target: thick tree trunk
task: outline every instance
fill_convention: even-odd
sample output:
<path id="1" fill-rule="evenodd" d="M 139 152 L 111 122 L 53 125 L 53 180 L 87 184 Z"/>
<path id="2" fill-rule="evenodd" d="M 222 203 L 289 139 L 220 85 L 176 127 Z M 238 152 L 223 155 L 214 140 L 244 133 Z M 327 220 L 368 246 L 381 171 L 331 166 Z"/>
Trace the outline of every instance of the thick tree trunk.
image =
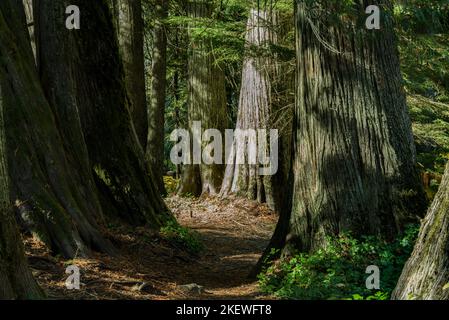
<path id="1" fill-rule="evenodd" d="M 84 188 L 87 184 L 76 184 L 85 178 L 77 172 L 71 152 L 65 152 L 66 147 L 51 108 L 43 93 L 36 70 L 25 22 L 25 16 L 21 2 L 10 0 L 0 2 L 0 6 L 10 30 L 14 30 L 14 36 L 3 28 L 1 43 L 4 54 L 2 64 L 5 71 L 1 76 L 2 92 L 5 111 L 5 119 L 8 139 L 15 147 L 10 149 L 9 158 L 13 200 L 26 227 L 48 245 L 54 252 L 58 252 L 69 258 L 76 254 L 85 255 L 89 253 L 89 247 L 112 253 L 111 245 L 100 236 L 95 219 L 94 210 L 90 207 L 92 198 Z M 16 53 L 5 56 L 9 52 Z"/>
<path id="2" fill-rule="evenodd" d="M 381 30 L 367 30 L 364 25 L 332 23 L 336 20 L 326 15 L 334 10 L 324 4 L 311 9 L 306 5 L 307 1 L 297 0 L 296 16 L 297 28 L 297 88 L 294 127 L 294 185 L 288 232 L 284 235 L 286 239 L 285 254 L 291 249 L 313 251 L 326 245 L 326 236 L 334 236 L 344 232 L 352 232 L 353 236 L 376 235 L 389 239 L 394 238 L 406 223 L 416 221 L 425 209 L 425 199 L 415 166 L 415 152 L 410 122 L 403 90 L 395 39 L 390 19 L 383 15 Z M 358 4 L 356 9 L 362 12 L 369 2 L 364 0 Z M 382 1 L 388 6 L 390 1 Z"/>
<path id="3" fill-rule="evenodd" d="M 167 62 L 167 36 L 164 21 L 167 17 L 168 13 L 168 1 L 164 0 L 157 0 L 155 6 L 155 23 L 153 33 L 152 79 L 151 88 L 151 102 L 148 115 L 149 124 L 148 129 L 148 139 L 146 153 L 146 157 L 152 169 L 160 191 L 165 195 L 165 189 L 163 179 L 164 161 L 164 129 L 165 119 L 164 114 L 165 110 L 166 90 Z"/>
<path id="4" fill-rule="evenodd" d="M 121 58 L 123 63 L 126 86 L 128 93 L 130 110 L 132 119 L 139 141 L 145 150 L 147 140 L 148 120 L 147 102 L 146 104 L 145 79 L 144 54 L 143 44 L 144 39 L 143 28 L 144 24 L 142 12 L 142 5 L 141 0 L 113 0 L 115 24 L 118 39 Z"/>
<path id="5" fill-rule="evenodd" d="M 411 256 L 403 269 L 402 274 L 392 295 L 392 299 L 405 300 L 409 299 L 428 300 L 449 300 L 449 288 L 444 289 L 444 286 L 449 283 L 449 163 L 448 163 L 440 186 L 438 192 L 423 221 L 417 242 Z"/>
<path id="6" fill-rule="evenodd" d="M 37 299 L 43 297 L 43 293 L 38 286 L 34 279 L 28 267 L 24 254 L 21 236 L 20 237 L 14 217 L 14 212 L 9 193 L 10 193 L 7 153 L 7 140 L 5 131 L 3 90 L 4 81 L 0 80 L 0 299 Z M 3 44 L 11 41 L 13 34 L 10 28 L 11 26 L 6 20 L 4 16 L 6 6 L 4 3 L 0 5 L 0 79 L 4 79 L 4 74 L 8 70 L 7 66 L 14 51 L 7 50 L 8 47 Z M 14 146 L 9 140 L 8 142 L 10 148 Z"/>
<path id="7" fill-rule="evenodd" d="M 208 40 L 202 39 L 198 39 L 198 34 L 194 35 L 190 32 L 191 40 L 189 58 L 188 64 L 189 68 L 189 79 L 188 83 L 189 89 L 189 125 L 191 130 L 195 121 L 201 121 L 202 129 L 216 129 L 223 133 L 227 124 L 225 82 L 225 77 L 224 72 L 216 63 L 212 51 L 212 45 Z M 206 194 L 217 194 L 219 193 L 223 177 L 224 165 L 220 164 L 215 164 L 209 165 L 203 164 L 185 165 L 178 193 L 195 195 Z M 202 19 L 211 17 L 213 7 L 213 3 L 202 0 L 198 0 L 189 2 L 189 14 L 191 18 Z M 195 25 L 190 26 L 194 31 Z M 223 140 L 221 145 L 225 146 Z M 203 146 L 207 145 L 207 141 Z"/>
<path id="8" fill-rule="evenodd" d="M 148 224 L 156 229 L 171 217 L 157 189 L 149 167 L 145 161 L 144 152 L 139 142 L 131 120 L 128 97 L 119 52 L 116 35 L 114 31 L 111 14 L 105 1 L 77 0 L 82 16 L 82 25 L 80 30 L 67 30 L 62 19 L 48 20 L 47 30 L 40 29 L 40 34 L 49 33 L 54 29 L 59 30 L 60 36 L 46 37 L 38 41 L 39 51 L 47 53 L 47 58 L 52 56 L 49 51 L 67 51 L 71 53 L 53 61 L 49 58 L 46 64 L 42 63 L 41 74 L 46 76 L 43 82 L 53 84 L 68 82 L 65 89 L 62 85 L 46 86 L 48 96 L 65 97 L 67 105 L 76 105 L 89 158 L 90 167 L 94 175 L 103 211 L 117 216 L 133 224 Z M 49 13 L 64 16 L 66 0 L 56 1 L 41 1 L 39 8 L 40 19 L 45 20 Z M 57 69 L 67 67 L 66 73 L 72 76 L 61 80 L 62 74 L 52 72 L 49 68 Z M 65 90 L 75 88 L 75 102 L 65 95 Z M 68 121 L 67 115 L 58 110 L 58 116 Z M 79 137 L 74 136 L 78 142 Z"/>
<path id="9" fill-rule="evenodd" d="M 252 9 L 249 14 L 246 33 L 247 53 L 243 66 L 239 106 L 236 129 L 246 130 L 268 129 L 274 128 L 274 122 L 273 113 L 277 112 L 274 98 L 275 92 L 272 84 L 277 76 L 278 70 L 271 47 L 277 43 L 276 27 L 277 23 L 276 13 L 266 9 Z M 273 184 L 273 176 L 259 176 L 259 154 L 254 155 L 257 164 L 250 164 L 247 145 L 245 136 L 235 136 L 230 155 L 231 163 L 227 163 L 220 195 L 225 196 L 231 193 L 238 194 L 261 202 L 265 202 L 273 209 L 278 209 L 278 200 L 275 195 L 276 188 Z M 258 136 L 255 143 L 269 146 L 269 139 Z M 237 159 L 244 160 L 244 164 L 238 164 Z M 270 150 L 266 150 L 267 155 Z"/>

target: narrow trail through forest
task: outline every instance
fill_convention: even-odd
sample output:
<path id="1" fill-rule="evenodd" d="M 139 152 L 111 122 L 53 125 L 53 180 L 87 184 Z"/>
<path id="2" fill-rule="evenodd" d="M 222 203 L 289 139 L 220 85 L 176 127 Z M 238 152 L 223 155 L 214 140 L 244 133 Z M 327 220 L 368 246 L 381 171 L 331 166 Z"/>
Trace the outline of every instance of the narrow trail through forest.
<path id="1" fill-rule="evenodd" d="M 169 197 L 167 203 L 181 225 L 196 231 L 204 247 L 198 254 L 188 253 L 178 245 L 144 228 L 126 229 L 119 225 L 110 227 L 110 238 L 120 251 L 117 257 L 95 254 L 91 259 L 79 258 L 68 260 L 51 256 L 46 248 L 31 237 L 26 238 L 27 256 L 35 276 L 51 298 L 58 299 L 222 299 L 250 299 L 267 298 L 259 290 L 256 281 L 247 279 L 248 274 L 254 266 L 268 243 L 274 229 L 277 219 L 276 215 L 263 205 L 243 199 L 191 198 Z M 66 290 L 65 283 L 66 275 L 65 270 L 70 265 L 77 265 L 81 272 L 81 290 Z"/>

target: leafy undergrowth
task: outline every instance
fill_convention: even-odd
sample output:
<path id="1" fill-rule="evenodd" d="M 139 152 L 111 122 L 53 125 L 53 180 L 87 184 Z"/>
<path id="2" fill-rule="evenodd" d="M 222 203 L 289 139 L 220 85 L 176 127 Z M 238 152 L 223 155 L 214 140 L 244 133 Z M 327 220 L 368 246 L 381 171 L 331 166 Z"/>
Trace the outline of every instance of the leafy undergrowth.
<path id="1" fill-rule="evenodd" d="M 267 268 L 264 272 L 259 275 L 259 284 L 263 291 L 284 299 L 318 300 L 331 299 L 377 300 L 388 300 L 399 278 L 403 266 L 410 255 L 418 232 L 418 227 L 409 227 L 400 239 L 390 243 L 378 239 L 374 237 L 366 237 L 361 240 L 357 240 L 348 235 L 343 235 L 336 239 L 329 239 L 329 246 L 312 254 L 299 253 L 290 258 L 277 261 Z M 366 273 L 367 267 L 373 265 L 380 269 L 380 290 L 366 289 L 366 279 L 371 275 Z"/>
<path id="2" fill-rule="evenodd" d="M 164 226 L 160 230 L 160 235 L 165 239 L 170 242 L 175 246 L 179 247 L 188 251 L 193 254 L 197 254 L 201 252 L 204 248 L 204 244 L 202 243 L 198 233 L 180 225 L 174 221 L 170 221 Z"/>

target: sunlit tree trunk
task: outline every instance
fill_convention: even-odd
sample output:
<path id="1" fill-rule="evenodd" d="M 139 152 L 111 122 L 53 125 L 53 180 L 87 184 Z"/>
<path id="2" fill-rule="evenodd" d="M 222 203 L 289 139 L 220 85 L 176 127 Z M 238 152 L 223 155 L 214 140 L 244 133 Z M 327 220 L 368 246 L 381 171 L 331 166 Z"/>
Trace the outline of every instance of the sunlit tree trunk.
<path id="1" fill-rule="evenodd" d="M 201 32 L 195 29 L 194 21 L 189 27 L 191 40 L 189 56 L 189 101 L 188 99 L 189 124 L 191 129 L 193 121 L 201 121 L 202 129 L 218 129 L 223 133 L 227 125 L 226 104 L 225 81 L 224 71 L 216 63 L 212 50 L 212 45 L 209 40 L 202 38 Z M 215 164 L 209 165 L 203 164 L 199 165 L 185 165 L 178 193 L 195 195 L 204 194 L 217 194 L 219 193 L 223 177 L 224 165 L 220 164 Z M 199 19 L 210 18 L 213 10 L 213 3 L 206 1 L 199 0 L 189 2 L 189 14 L 191 18 Z M 203 148 L 204 146 L 208 143 L 203 143 Z"/>
<path id="2" fill-rule="evenodd" d="M 277 44 L 277 36 L 276 31 L 278 20 L 276 13 L 268 8 L 259 8 L 250 10 L 246 31 L 247 55 L 244 61 L 242 75 L 242 80 L 236 129 L 249 130 L 267 129 L 268 131 L 274 127 L 275 123 L 273 114 L 278 107 L 275 100 L 274 80 L 278 75 L 279 69 L 272 47 Z M 251 164 L 248 152 L 247 138 L 236 135 L 234 141 L 228 161 L 220 195 L 225 196 L 231 193 L 238 194 L 252 199 L 256 199 L 260 202 L 266 202 L 272 209 L 276 209 L 279 200 L 276 196 L 276 187 L 280 190 L 282 186 L 272 186 L 275 180 L 272 175 L 263 176 L 259 174 L 260 163 L 259 154 L 254 155 L 257 164 Z M 269 137 L 257 136 L 255 143 L 261 148 L 266 145 L 265 153 L 269 155 Z M 237 159 L 244 160 L 244 164 L 239 164 Z"/>
<path id="3" fill-rule="evenodd" d="M 392 299 L 405 300 L 409 299 L 428 300 L 449 300 L 449 288 L 444 288 L 449 282 L 449 163 L 448 163 L 440 186 L 438 192 L 423 221 L 417 242 L 411 256 L 405 266 L 399 279 L 397 286 L 392 295 Z"/>
<path id="4" fill-rule="evenodd" d="M 146 153 L 146 157 L 149 162 L 152 169 L 160 191 L 165 194 L 165 189 L 163 181 L 164 159 L 164 129 L 165 119 L 164 114 L 165 110 L 167 65 L 167 36 L 164 21 L 167 17 L 168 13 L 168 1 L 164 0 L 157 0 L 155 6 L 155 23 L 153 31 L 153 44 L 152 67 L 151 102 L 149 109 L 149 114 L 148 139 Z"/>

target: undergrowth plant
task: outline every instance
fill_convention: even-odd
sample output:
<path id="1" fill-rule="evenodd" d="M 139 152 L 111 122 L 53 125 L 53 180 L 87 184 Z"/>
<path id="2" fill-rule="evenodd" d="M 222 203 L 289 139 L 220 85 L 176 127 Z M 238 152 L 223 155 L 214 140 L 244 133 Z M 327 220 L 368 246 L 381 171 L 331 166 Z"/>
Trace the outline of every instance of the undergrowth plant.
<path id="1" fill-rule="evenodd" d="M 198 234 L 198 233 L 180 225 L 174 221 L 170 221 L 160 229 L 160 235 L 165 239 L 174 245 L 186 250 L 193 254 L 197 254 L 202 251 L 204 247 Z"/>
<path id="2" fill-rule="evenodd" d="M 259 276 L 259 285 L 265 293 L 272 294 L 280 298 L 289 299 L 313 300 L 321 299 L 382 300 L 389 299 L 399 277 L 403 266 L 410 255 L 419 229 L 416 225 L 408 228 L 400 238 L 393 242 L 387 242 L 374 237 L 365 237 L 358 240 L 349 235 L 342 235 L 334 239 L 328 239 L 329 245 L 324 249 L 319 250 L 312 254 L 298 253 L 290 258 L 277 261 L 266 268 Z M 366 279 L 370 274 L 366 274 L 366 268 L 371 265 L 379 266 L 380 272 L 380 290 L 370 290 L 366 288 Z"/>

